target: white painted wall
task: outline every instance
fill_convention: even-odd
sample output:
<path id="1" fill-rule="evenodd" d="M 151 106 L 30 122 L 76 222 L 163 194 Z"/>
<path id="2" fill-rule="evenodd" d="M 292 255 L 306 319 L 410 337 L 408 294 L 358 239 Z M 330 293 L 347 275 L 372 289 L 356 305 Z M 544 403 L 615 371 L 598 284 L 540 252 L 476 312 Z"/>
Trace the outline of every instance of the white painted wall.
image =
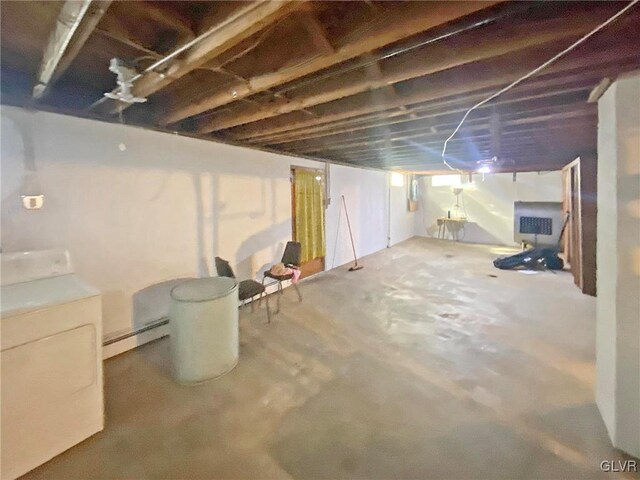
<path id="1" fill-rule="evenodd" d="M 391 246 L 412 237 L 416 235 L 415 222 L 416 217 L 422 212 L 412 212 L 408 211 L 408 183 L 411 177 L 404 175 L 404 186 L 390 186 L 390 210 L 392 213 L 391 218 L 390 241 Z"/>
<path id="2" fill-rule="evenodd" d="M 540 173 L 534 172 L 518 173 L 514 183 L 512 173 L 486 174 L 483 182 L 481 174 L 473 175 L 473 183 L 468 183 L 468 176 L 462 175 L 463 196 L 468 218 L 462 242 L 507 245 L 514 245 L 514 201 L 562 201 L 561 171 Z M 447 215 L 447 210 L 452 210 L 456 202 L 456 198 L 450 186 L 432 186 L 430 175 L 420 178 L 420 208 L 416 220 L 416 234 L 424 236 L 437 237 L 438 231 L 436 219 Z"/>
<path id="3" fill-rule="evenodd" d="M 387 172 L 357 169 L 336 165 L 330 165 L 331 177 L 330 181 L 331 203 L 327 210 L 326 223 L 326 233 L 327 247 L 326 268 L 330 269 L 353 261 L 353 254 L 345 215 L 340 196 L 344 195 L 349 215 L 358 257 L 364 256 L 387 247 L 388 221 L 388 176 Z"/>
<path id="4" fill-rule="evenodd" d="M 596 400 L 614 446 L 636 457 L 640 457 L 640 303 L 638 296 L 640 289 L 640 72 L 617 80 L 599 100 L 598 153 L 597 298 L 596 361 Z"/>
<path id="5" fill-rule="evenodd" d="M 172 283 L 155 287 L 160 283 L 183 277 L 215 275 L 213 259 L 216 255 L 229 259 L 240 278 L 247 278 L 280 258 L 285 243 L 291 236 L 290 166 L 295 165 L 322 168 L 322 163 L 135 128 L 42 112 L 29 113 L 21 109 L 2 106 L 2 247 L 4 252 L 59 247 L 70 249 L 77 274 L 103 292 L 104 332 L 106 337 L 159 318 L 166 310 L 167 293 Z M 336 244 L 340 194 L 346 195 L 359 256 L 369 254 L 386 246 L 388 225 L 388 190 L 386 173 L 331 165 L 331 205 L 326 214 L 327 268 L 347 262 L 352 258 L 343 214 Z M 20 195 L 26 193 L 45 193 L 45 205 L 41 211 L 27 211 L 20 205 Z M 121 142 L 127 146 L 125 152 L 118 149 Z"/>
<path id="6" fill-rule="evenodd" d="M 604 160 L 609 158 L 608 165 L 597 173 L 597 238 L 596 249 L 597 267 L 596 278 L 597 284 L 596 363 L 596 401 L 611 438 L 615 438 L 615 394 L 616 376 L 615 372 L 616 330 L 616 319 L 617 257 L 615 249 L 617 234 L 617 210 L 616 205 L 617 183 L 616 152 L 617 148 L 616 135 L 616 119 L 615 90 L 617 86 L 613 85 L 598 102 L 598 169 L 602 169 Z"/>

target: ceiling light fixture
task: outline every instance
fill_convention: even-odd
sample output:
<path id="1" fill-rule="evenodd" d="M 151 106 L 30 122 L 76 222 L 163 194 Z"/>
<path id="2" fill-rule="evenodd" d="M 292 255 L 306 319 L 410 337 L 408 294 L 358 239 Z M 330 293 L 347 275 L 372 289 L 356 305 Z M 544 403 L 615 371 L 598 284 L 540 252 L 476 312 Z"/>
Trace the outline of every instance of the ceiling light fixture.
<path id="1" fill-rule="evenodd" d="M 564 49 L 531 71 L 474 105 L 465 112 L 460 121 L 449 137 L 444 142 L 441 157 L 444 165 L 453 170 L 462 171 L 454 167 L 448 163 L 446 157 L 447 145 L 458 132 L 467 118 L 473 111 L 513 88 L 536 74 L 562 57 L 573 50 L 578 46 L 623 15 L 640 2 L 640 0 L 633 0 L 627 5 L 605 21 Z"/>

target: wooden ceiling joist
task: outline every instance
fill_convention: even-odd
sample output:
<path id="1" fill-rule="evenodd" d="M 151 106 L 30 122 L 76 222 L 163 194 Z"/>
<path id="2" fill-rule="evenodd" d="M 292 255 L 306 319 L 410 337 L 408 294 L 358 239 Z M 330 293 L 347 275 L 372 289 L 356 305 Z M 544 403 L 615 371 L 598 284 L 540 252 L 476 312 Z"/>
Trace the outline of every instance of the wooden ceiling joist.
<path id="1" fill-rule="evenodd" d="M 284 144 L 294 142 L 307 140 L 330 141 L 330 136 L 341 134 L 358 132 L 378 127 L 393 126 L 407 126 L 421 120 L 429 119 L 435 115 L 440 115 L 448 113 L 463 113 L 468 107 L 468 100 L 463 104 L 458 104 L 447 109 L 440 110 L 436 110 L 423 107 L 425 109 L 410 109 L 411 116 L 407 115 L 392 117 L 361 123 L 345 128 L 344 127 L 333 130 L 322 131 L 314 134 L 301 137 L 286 138 L 267 143 L 272 148 L 277 145 L 287 148 Z M 549 99 L 549 101 L 555 98 L 562 100 L 563 96 L 575 94 L 581 94 L 589 90 L 590 86 L 567 88 L 563 90 L 545 92 L 514 99 L 507 99 L 500 101 L 496 101 L 493 105 L 511 105 L 516 109 L 518 104 L 526 101 L 537 100 L 543 101 Z"/>
<path id="2" fill-rule="evenodd" d="M 502 138 L 518 138 L 522 140 L 529 139 L 531 134 L 541 135 L 547 133 L 551 135 L 556 133 L 560 130 L 574 130 L 578 131 L 585 126 L 596 124 L 598 119 L 593 112 L 588 110 L 584 111 L 576 110 L 562 114 L 558 113 L 549 115 L 527 116 L 510 120 L 501 135 Z M 369 145 L 362 144 L 327 150 L 327 154 L 339 154 L 364 153 L 388 148 L 398 148 L 406 144 L 417 146 L 433 146 L 442 148 L 444 140 L 449 137 L 451 131 L 443 131 L 427 132 L 429 131 L 410 135 L 392 137 L 391 147 L 380 141 Z M 472 143 L 478 140 L 490 139 L 490 127 L 486 120 L 482 122 L 474 122 L 460 130 L 456 136 L 449 142 L 450 146 L 459 143 Z"/>
<path id="3" fill-rule="evenodd" d="M 562 121 L 567 122 L 575 120 L 580 122 L 595 119 L 595 113 L 583 110 L 576 110 L 568 112 L 534 116 L 533 114 L 508 121 L 507 126 L 513 126 L 532 123 L 544 123 L 544 128 L 548 128 L 548 122 Z M 441 126 L 435 132 L 428 129 L 417 129 L 412 132 L 404 132 L 400 134 L 387 134 L 392 142 L 400 142 L 406 140 L 420 141 L 431 140 L 442 144 L 456 125 L 451 124 L 447 126 Z M 369 141 L 349 143 L 328 147 L 322 150 L 322 153 L 351 151 L 355 149 L 367 150 L 376 148 L 376 146 L 385 144 L 386 136 L 381 135 Z M 465 132 L 485 131 L 490 128 L 486 118 L 465 124 L 466 128 L 459 137 L 455 137 L 452 141 L 466 141 Z M 286 150 L 295 154 L 313 155 L 317 154 L 317 150 L 301 151 L 302 150 Z M 508 136 L 512 131 L 503 132 L 502 137 Z"/>
<path id="4" fill-rule="evenodd" d="M 339 133 L 321 139 L 303 140 L 282 145 L 283 148 L 304 153 L 319 151 L 325 148 L 334 149 L 355 143 L 362 144 L 372 143 L 388 132 L 393 135 L 406 134 L 423 131 L 436 130 L 446 132 L 454 128 L 467 108 L 459 108 L 429 115 L 409 120 L 400 124 L 387 124 L 380 127 L 375 127 L 362 131 Z M 569 95 L 552 97 L 548 102 L 523 101 L 516 102 L 505 102 L 476 110 L 472 116 L 468 119 L 466 124 L 477 123 L 484 123 L 491 115 L 491 109 L 501 106 L 498 111 L 502 113 L 506 119 L 519 117 L 534 116 L 541 112 L 555 112 L 560 114 L 575 110 L 585 110 L 595 115 L 595 110 L 586 105 L 589 89 L 584 87 Z M 575 102 L 578 98 L 585 103 L 584 105 Z"/>
<path id="5" fill-rule="evenodd" d="M 510 102 L 558 95 L 562 93 L 571 92 L 583 85 L 594 85 L 602 78 L 613 74 L 620 69 L 620 63 L 616 62 L 599 68 L 591 69 L 587 72 L 580 68 L 571 73 L 564 73 L 558 76 L 548 75 L 533 79 L 513 89 L 491 103 L 497 105 Z M 263 145 L 274 145 L 295 141 L 321 137 L 365 129 L 371 126 L 399 123 L 410 121 L 406 112 L 391 109 L 383 112 L 377 112 L 349 118 L 321 125 L 291 130 L 280 133 L 259 135 L 247 140 L 248 142 Z M 408 111 L 416 114 L 420 117 L 439 114 L 459 110 L 485 98 L 492 93 L 493 89 L 484 88 L 436 100 L 413 105 Z"/>
<path id="6" fill-rule="evenodd" d="M 306 127 L 314 127 L 353 117 L 413 104 L 437 100 L 444 97 L 461 94 L 465 92 L 493 87 L 499 88 L 527 73 L 549 57 L 546 49 L 523 55 L 516 63 L 509 54 L 474 65 L 469 65 L 406 82 L 408 93 L 399 93 L 399 98 L 386 98 L 382 101 L 374 102 L 368 92 L 322 105 L 313 109 L 318 118 L 294 120 L 285 115 L 270 119 L 231 129 L 226 133 L 235 141 L 249 139 L 255 135 L 275 134 Z M 613 58 L 620 57 L 620 52 L 615 48 L 600 50 L 591 54 L 576 58 L 569 58 L 548 68 L 545 73 L 557 73 L 597 65 Z M 619 59 L 622 64 L 630 60 L 638 61 L 637 52 L 632 50 L 627 57 Z"/>
<path id="7" fill-rule="evenodd" d="M 311 9 L 309 8 L 303 8 L 296 14 L 304 28 L 309 34 L 316 49 L 323 55 L 330 55 L 336 52 L 327 37 L 326 33 Z"/>
<path id="8" fill-rule="evenodd" d="M 68 0 L 63 5 L 44 52 L 41 64 L 38 73 L 36 83 L 33 88 L 33 98 L 41 98 L 53 82 L 63 74 L 78 54 L 109 6 L 112 0 Z"/>
<path id="9" fill-rule="evenodd" d="M 304 92 L 292 95 L 287 103 L 266 108 L 246 107 L 226 111 L 212 116 L 200 122 L 198 132 L 205 133 L 230 128 L 325 103 L 377 88 L 384 88 L 390 85 L 415 78 L 421 77 L 451 68 L 566 38 L 573 39 L 594 26 L 600 18 L 583 14 L 568 24 L 565 19 L 552 19 L 538 24 L 534 30 L 524 22 L 515 26 L 501 26 L 501 30 L 489 31 L 483 42 L 478 42 L 476 37 L 468 32 L 465 37 L 454 43 L 455 49 L 447 42 L 436 43 L 406 54 L 380 61 L 378 68 L 381 74 L 372 77 L 366 67 L 325 80 L 320 84 L 306 88 Z"/>
<path id="10" fill-rule="evenodd" d="M 126 111 L 126 123 L 162 131 L 174 129 L 187 136 L 321 160 L 384 169 L 398 168 L 420 172 L 449 172 L 440 156 L 444 142 L 470 107 L 533 70 L 624 7 L 626 13 L 550 66 L 471 113 L 448 146 L 448 161 L 457 168 L 475 170 L 478 160 L 499 157 L 494 170 L 517 171 L 557 168 L 586 150 L 595 149 L 597 125 L 595 106 L 585 103 L 590 91 L 605 77 L 614 81 L 620 74 L 640 68 L 639 8 L 626 9 L 627 2 L 404 1 L 386 2 L 245 0 L 212 2 L 167 0 L 112 2 L 104 15 L 108 1 L 6 2 L 2 7 L 2 102 L 110 121 L 128 105 L 102 96 L 115 85 L 109 62 L 114 57 L 139 69 L 130 93 L 150 100 Z M 33 95 L 41 95 L 48 84 L 47 95 L 33 102 Z"/>
<path id="11" fill-rule="evenodd" d="M 161 73 L 152 70 L 145 73 L 135 82 L 132 91 L 134 96 L 147 97 L 158 91 L 192 71 L 203 66 L 237 44 L 298 8 L 298 2 L 278 1 L 273 0 L 265 1 L 258 0 L 247 5 L 238 3 L 238 8 L 231 13 L 224 11 L 226 17 L 213 22 L 213 26 L 194 39 L 194 45 L 184 53 L 184 57 L 174 61 Z M 129 104 L 112 101 L 111 106 L 106 109 L 109 114 L 127 108 Z M 168 55 L 174 57 L 176 52 Z"/>
<path id="12" fill-rule="evenodd" d="M 186 18 L 175 10 L 170 11 L 163 7 L 161 3 L 159 4 L 141 1 L 136 1 L 127 6 L 130 8 L 136 8 L 142 10 L 147 17 L 158 24 L 177 31 L 182 41 L 194 39 L 196 35 L 189 19 Z"/>
<path id="13" fill-rule="evenodd" d="M 249 84 L 238 83 L 230 85 L 204 99 L 173 111 L 160 120 L 161 124 L 168 125 L 184 119 L 216 108 L 265 90 L 273 88 L 338 64 L 435 27 L 499 3 L 494 1 L 478 1 L 474 2 L 436 2 L 426 9 L 418 2 L 410 2 L 389 12 L 383 12 L 373 21 L 365 20 L 363 24 L 354 26 L 355 35 L 350 35 L 347 41 L 337 41 L 334 54 L 321 55 L 314 59 L 304 62 L 298 66 L 269 74 L 261 75 L 249 79 Z"/>
<path id="14" fill-rule="evenodd" d="M 356 157 L 351 158 L 339 157 L 333 157 L 332 160 L 366 166 L 379 167 L 383 164 L 398 166 L 423 166 L 430 165 L 432 168 L 438 166 L 446 168 L 442 160 L 437 154 L 416 150 L 416 151 L 398 154 L 382 152 L 377 156 L 368 158 Z M 517 167 L 523 162 L 555 163 L 555 169 L 561 168 L 568 160 L 565 151 L 586 151 L 593 148 L 586 144 L 582 146 L 572 147 L 555 151 L 550 154 L 542 155 L 536 145 L 531 144 L 524 147 L 518 147 L 505 152 L 502 159 L 495 165 L 495 169 L 510 165 Z M 465 171 L 472 171 L 477 169 L 479 159 L 472 161 L 450 154 L 447 161 Z M 488 156 L 481 160 L 488 160 Z"/>
<path id="15" fill-rule="evenodd" d="M 140 51 L 140 52 L 151 57 L 153 57 L 156 61 L 163 57 L 163 55 L 155 51 L 138 44 L 127 38 L 123 36 L 110 31 L 99 28 L 95 28 L 94 31 L 98 35 L 106 37 L 115 41 L 122 44 Z"/>
<path id="16" fill-rule="evenodd" d="M 441 152 L 444 138 L 438 140 L 423 141 L 408 143 L 401 141 L 393 143 L 391 147 L 383 147 L 340 152 L 326 152 L 326 156 L 333 158 L 340 158 L 352 160 L 364 161 L 384 155 L 392 154 L 397 156 L 405 154 L 426 153 L 439 157 Z M 458 156 L 468 162 L 472 163 L 485 157 L 493 157 L 493 153 L 489 155 L 491 151 L 490 134 L 487 129 L 478 131 L 483 133 L 478 133 L 450 143 L 447 150 L 447 156 Z M 540 135 L 548 132 L 549 128 L 545 126 L 537 126 L 535 127 L 523 128 L 501 137 L 504 143 L 504 153 L 508 152 L 510 148 L 520 149 L 529 145 L 537 146 L 539 155 L 544 156 L 545 152 L 538 146 L 541 140 L 556 138 L 556 135 Z M 556 133 L 574 133 L 576 127 L 589 131 L 596 122 L 583 120 L 579 122 L 563 125 L 555 124 Z M 580 140 L 587 140 L 585 136 Z"/>

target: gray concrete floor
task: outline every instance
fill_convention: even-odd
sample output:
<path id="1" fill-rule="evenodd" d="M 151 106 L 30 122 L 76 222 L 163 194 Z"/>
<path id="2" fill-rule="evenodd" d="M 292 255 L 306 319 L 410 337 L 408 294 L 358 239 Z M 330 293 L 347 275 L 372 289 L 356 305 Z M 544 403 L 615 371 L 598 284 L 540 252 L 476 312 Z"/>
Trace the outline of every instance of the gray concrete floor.
<path id="1" fill-rule="evenodd" d="M 568 272 L 527 274 L 494 269 L 491 260 L 509 249 L 415 238 L 363 259 L 364 270 L 348 273 L 345 266 L 302 282 L 303 303 L 298 303 L 294 291 L 285 291 L 282 312 L 267 326 L 264 309 L 241 313 L 241 358 L 235 370 L 220 379 L 195 387 L 178 386 L 170 377 L 167 338 L 106 361 L 106 429 L 26 476 L 47 479 L 132 478 L 237 479 L 296 478 L 447 479 L 618 478 L 623 476 L 599 471 L 600 461 L 624 458 L 611 447 L 593 399 L 595 300 L 578 292 Z"/>

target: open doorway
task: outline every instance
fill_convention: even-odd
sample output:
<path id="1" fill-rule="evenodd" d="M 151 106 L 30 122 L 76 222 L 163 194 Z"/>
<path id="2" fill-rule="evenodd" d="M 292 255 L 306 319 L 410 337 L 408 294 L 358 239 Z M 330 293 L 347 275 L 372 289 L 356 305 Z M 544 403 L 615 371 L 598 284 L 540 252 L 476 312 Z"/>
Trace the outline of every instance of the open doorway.
<path id="1" fill-rule="evenodd" d="M 322 170 L 299 167 L 292 167 L 291 171 L 292 175 L 292 220 L 293 240 L 302 243 L 301 274 L 302 278 L 319 272 L 324 271 L 326 249 L 325 234 L 325 221 L 324 198 L 325 178 Z"/>

